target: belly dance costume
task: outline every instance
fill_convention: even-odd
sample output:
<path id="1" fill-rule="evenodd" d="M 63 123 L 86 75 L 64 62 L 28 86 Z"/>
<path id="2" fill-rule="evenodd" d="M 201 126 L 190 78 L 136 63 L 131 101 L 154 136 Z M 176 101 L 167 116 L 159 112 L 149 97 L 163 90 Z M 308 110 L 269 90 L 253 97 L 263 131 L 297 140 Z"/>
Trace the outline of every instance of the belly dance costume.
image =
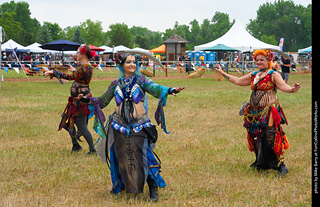
<path id="1" fill-rule="evenodd" d="M 160 163 L 153 151 L 153 147 L 149 140 L 145 129 L 149 129 L 154 126 L 147 116 L 148 109 L 146 92 L 159 99 L 158 107 L 155 113 L 155 118 L 158 124 L 161 124 L 161 128 L 167 133 L 163 108 L 166 105 L 167 95 L 172 93 L 174 89 L 159 85 L 155 83 L 150 79 L 143 75 L 135 75 L 128 78 L 121 78 L 112 82 L 108 88 L 100 97 L 91 99 L 95 107 L 95 117 L 94 130 L 103 138 L 99 141 L 97 150 L 101 160 L 110 164 L 111 177 L 113 186 L 112 192 L 117 195 L 121 190 L 125 188 L 127 193 L 142 193 L 146 180 L 150 190 L 150 199 L 154 196 L 152 193 L 156 193 L 156 198 L 158 194 L 158 186 L 162 188 L 167 185 L 160 174 Z M 104 131 L 103 123 L 105 120 L 101 109 L 107 106 L 114 96 L 117 105 L 119 109 L 118 113 L 113 113 L 109 118 L 109 123 Z M 140 102 L 143 102 L 146 114 L 133 118 L 135 105 Z"/>
<path id="2" fill-rule="evenodd" d="M 79 145 L 77 141 L 78 138 L 83 135 L 88 143 L 90 150 L 94 149 L 93 146 L 93 141 L 91 133 L 86 128 L 87 123 L 76 123 L 78 127 L 78 131 L 76 130 L 74 125 L 76 116 L 87 116 L 91 113 L 88 107 L 88 104 L 80 100 L 77 100 L 78 94 L 82 94 L 85 96 L 92 97 L 89 86 L 93 73 L 94 67 L 88 64 L 82 65 L 76 70 L 71 74 L 65 74 L 61 72 L 57 71 L 53 71 L 52 77 L 56 77 L 59 79 L 74 80 L 70 89 L 70 96 L 68 99 L 68 103 L 65 109 L 62 114 L 62 118 L 58 129 L 59 131 L 63 128 L 68 131 L 71 137 L 74 146 Z"/>
<path id="3" fill-rule="evenodd" d="M 273 169 L 278 170 L 281 175 L 287 174 L 288 170 L 284 163 L 284 155 L 283 157 L 284 149 L 289 149 L 289 144 L 285 134 L 281 126 L 283 124 L 287 124 L 287 121 L 278 100 L 275 97 L 276 91 L 276 87 L 273 83 L 271 78 L 274 71 L 272 69 L 263 79 L 256 78 L 258 71 L 254 72 L 251 79 L 251 86 L 252 92 L 249 103 L 244 111 L 244 122 L 243 126 L 247 129 L 247 138 L 249 150 L 255 152 L 256 158 L 255 162 L 250 166 L 259 169 Z M 276 99 L 275 103 L 269 104 L 269 100 L 273 97 Z"/>

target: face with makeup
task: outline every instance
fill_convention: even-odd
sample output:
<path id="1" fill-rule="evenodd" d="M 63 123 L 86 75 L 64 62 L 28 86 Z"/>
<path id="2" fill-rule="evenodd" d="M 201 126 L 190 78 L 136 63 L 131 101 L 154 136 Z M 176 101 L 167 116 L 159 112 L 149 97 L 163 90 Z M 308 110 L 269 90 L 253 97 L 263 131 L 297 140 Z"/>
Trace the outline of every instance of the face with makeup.
<path id="1" fill-rule="evenodd" d="M 124 70 L 125 77 L 129 77 L 133 75 L 136 70 L 136 61 L 134 56 L 130 55 L 126 58 L 126 60 L 123 65 L 122 68 L 123 66 L 123 72 Z"/>
<path id="2" fill-rule="evenodd" d="M 258 68 L 261 70 L 267 68 L 268 66 L 269 61 L 267 59 L 264 55 L 257 55 L 256 57 L 256 61 L 255 59 Z"/>

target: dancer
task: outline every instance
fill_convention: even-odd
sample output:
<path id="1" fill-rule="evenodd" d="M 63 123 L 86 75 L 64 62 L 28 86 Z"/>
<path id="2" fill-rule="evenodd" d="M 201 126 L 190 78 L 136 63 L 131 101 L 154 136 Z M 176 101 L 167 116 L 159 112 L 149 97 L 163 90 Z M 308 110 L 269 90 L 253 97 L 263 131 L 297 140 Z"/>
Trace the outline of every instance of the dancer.
<path id="1" fill-rule="evenodd" d="M 256 153 L 256 161 L 249 166 L 259 170 L 272 168 L 279 171 L 279 174 L 282 176 L 289 172 L 284 162 L 284 149 L 289 149 L 289 144 L 281 125 L 282 124 L 288 124 L 282 109 L 276 96 L 277 88 L 282 91 L 288 93 L 293 93 L 298 91 L 300 87 L 300 83 L 295 83 L 293 87 L 290 86 L 284 82 L 279 73 L 272 70 L 271 71 L 273 52 L 266 50 L 256 50 L 254 53 L 254 59 L 260 71 L 254 71 L 240 78 L 225 73 L 218 64 L 216 71 L 220 73 L 228 80 L 234 84 L 242 86 L 246 86 L 251 85 L 252 93 L 250 99 L 250 103 L 245 103 L 239 113 L 240 115 L 244 114 L 244 126 L 247 130 L 247 138 L 249 150 Z"/>
<path id="2" fill-rule="evenodd" d="M 94 147 L 93 140 L 92 136 L 90 132 L 87 128 L 88 118 L 90 111 L 87 103 L 77 100 L 79 94 L 83 94 L 89 97 L 92 97 L 89 86 L 93 73 L 94 67 L 90 65 L 89 60 L 96 54 L 89 47 L 85 45 L 81 45 L 77 50 L 76 59 L 80 61 L 81 65 L 78 69 L 74 70 L 72 66 L 69 67 L 73 70 L 72 74 L 65 74 L 61 72 L 53 70 L 54 71 L 46 71 L 45 76 L 55 77 L 59 79 L 74 80 L 70 90 L 71 95 L 68 100 L 68 103 L 62 115 L 61 121 L 59 125 L 59 131 L 63 128 L 67 130 L 70 134 L 73 146 L 72 148 L 72 152 L 76 152 L 82 150 L 82 148 L 78 142 L 79 137 L 83 135 L 85 138 L 89 146 L 89 151 L 87 155 L 95 154 L 96 152 Z M 78 131 L 76 131 L 74 124 L 77 124 Z"/>
<path id="3" fill-rule="evenodd" d="M 158 202 L 158 185 L 160 188 L 167 186 L 160 174 L 160 164 L 153 152 L 154 148 L 151 144 L 155 142 L 157 137 L 156 129 L 147 116 L 148 110 L 146 92 L 159 99 L 159 104 L 154 117 L 159 125 L 161 122 L 161 128 L 167 133 L 163 108 L 166 104 L 167 96 L 169 94 L 175 95 L 184 89 L 184 87 L 176 88 L 170 88 L 156 84 L 150 79 L 140 73 L 137 58 L 131 54 L 118 55 L 120 73 L 120 78 L 112 82 L 104 93 L 99 98 L 89 98 L 80 94 L 78 99 L 87 101 L 95 106 L 95 113 L 96 117 L 95 121 L 94 128 L 102 137 L 108 137 L 99 141 L 97 150 L 101 160 L 110 164 L 111 177 L 113 186 L 112 192 L 117 195 L 121 190 L 125 189 L 127 193 L 134 193 L 135 195 L 143 192 L 145 181 L 148 184 L 150 193 L 150 201 Z M 113 97 L 115 97 L 116 106 L 115 111 L 109 118 L 109 124 L 107 128 L 107 135 L 104 135 L 103 129 L 101 125 L 104 121 L 103 113 L 100 110 L 108 105 Z"/>

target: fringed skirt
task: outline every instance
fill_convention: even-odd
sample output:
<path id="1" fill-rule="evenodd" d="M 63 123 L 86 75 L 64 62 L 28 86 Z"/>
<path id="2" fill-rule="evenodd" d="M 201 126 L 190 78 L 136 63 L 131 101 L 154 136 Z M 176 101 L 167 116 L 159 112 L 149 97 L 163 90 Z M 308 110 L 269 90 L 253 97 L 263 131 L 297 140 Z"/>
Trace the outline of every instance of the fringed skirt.
<path id="1" fill-rule="evenodd" d="M 260 108 L 256 108 L 250 107 L 249 113 L 244 115 L 244 122 L 243 126 L 247 129 L 247 136 L 248 146 L 250 151 L 255 152 L 256 158 L 255 163 L 254 161 L 253 166 L 263 169 L 270 169 L 270 168 L 278 170 L 281 163 L 284 162 L 284 155 L 283 157 L 284 149 L 289 149 L 289 144 L 285 134 L 280 124 L 287 124 L 285 116 L 280 106 L 279 102 Z"/>

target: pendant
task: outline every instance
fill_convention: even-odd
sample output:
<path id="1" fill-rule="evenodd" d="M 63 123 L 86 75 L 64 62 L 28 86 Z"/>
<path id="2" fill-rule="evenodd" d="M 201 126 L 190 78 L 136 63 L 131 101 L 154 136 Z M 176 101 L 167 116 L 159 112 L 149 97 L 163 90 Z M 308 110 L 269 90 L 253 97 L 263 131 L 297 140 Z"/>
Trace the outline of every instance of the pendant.
<path id="1" fill-rule="evenodd" d="M 258 73 L 254 79 L 253 84 L 255 84 L 259 81 L 260 77 L 260 73 Z"/>

